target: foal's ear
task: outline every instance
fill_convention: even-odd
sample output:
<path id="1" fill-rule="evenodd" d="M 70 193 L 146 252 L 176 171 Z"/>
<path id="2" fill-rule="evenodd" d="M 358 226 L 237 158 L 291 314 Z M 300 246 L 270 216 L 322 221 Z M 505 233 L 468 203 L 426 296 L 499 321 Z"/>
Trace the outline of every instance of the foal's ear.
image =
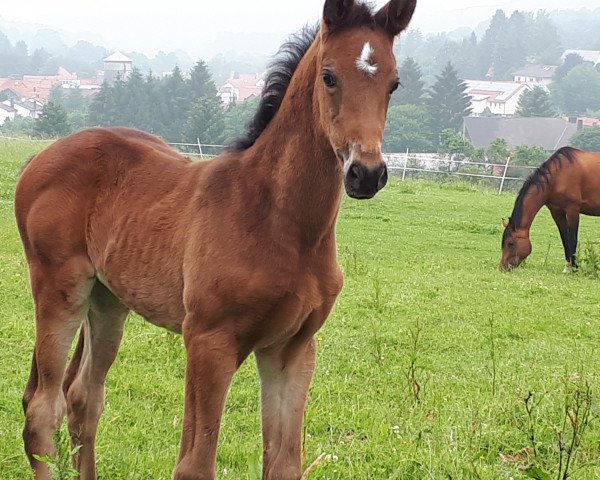
<path id="1" fill-rule="evenodd" d="M 342 25 L 350 13 L 355 4 L 354 0 L 326 0 L 325 2 L 323 14 L 323 20 L 326 26 L 330 29 Z"/>
<path id="2" fill-rule="evenodd" d="M 502 226 L 505 228 L 507 228 L 509 224 L 509 220 L 504 218 L 502 220 Z"/>
<path id="3" fill-rule="evenodd" d="M 416 7 L 416 0 L 390 0 L 387 4 L 380 9 L 375 16 L 377 24 L 383 28 L 390 36 L 394 37 L 407 28 Z"/>

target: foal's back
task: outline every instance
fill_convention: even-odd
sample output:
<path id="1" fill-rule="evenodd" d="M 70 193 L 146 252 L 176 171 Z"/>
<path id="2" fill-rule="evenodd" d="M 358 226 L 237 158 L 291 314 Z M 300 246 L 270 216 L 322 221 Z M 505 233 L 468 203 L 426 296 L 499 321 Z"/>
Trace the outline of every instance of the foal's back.
<path id="1" fill-rule="evenodd" d="M 182 295 L 186 244 L 194 231 L 215 214 L 214 204 L 220 204 L 222 216 L 225 177 L 219 174 L 221 160 L 193 163 L 173 150 L 157 137 L 132 129 L 112 128 L 86 130 L 57 141 L 32 159 L 25 167 L 17 187 L 15 202 L 17 221 L 31 265 L 39 261 L 59 264 L 87 258 L 91 262 L 89 274 L 111 288 L 128 307 L 142 314 L 155 323 L 178 331 L 184 314 Z M 236 170 L 237 161 L 231 158 L 226 162 L 230 174 Z M 204 242 L 213 237 L 204 233 Z M 215 189 L 219 191 L 218 197 L 210 193 Z"/>

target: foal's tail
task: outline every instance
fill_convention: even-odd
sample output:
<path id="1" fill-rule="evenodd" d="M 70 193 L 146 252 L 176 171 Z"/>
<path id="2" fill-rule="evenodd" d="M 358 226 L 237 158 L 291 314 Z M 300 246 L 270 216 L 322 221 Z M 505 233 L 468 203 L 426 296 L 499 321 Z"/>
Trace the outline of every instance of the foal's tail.
<path id="1" fill-rule="evenodd" d="M 27 159 L 22 166 L 19 172 L 19 176 L 21 176 L 23 172 L 29 164 L 36 156 L 37 155 L 33 155 Z"/>
<path id="2" fill-rule="evenodd" d="M 24 413 L 27 414 L 27 409 L 28 405 L 32 398 L 37 388 L 38 381 L 38 377 L 37 364 L 36 362 L 35 347 L 32 357 L 31 367 L 30 374 L 22 400 L 22 405 Z"/>
<path id="3" fill-rule="evenodd" d="M 84 345 L 84 329 L 83 324 L 80 329 L 78 340 L 76 347 L 68 366 L 64 376 L 63 381 L 62 387 L 64 395 L 66 396 L 69 389 L 78 372 L 81 361 Z"/>

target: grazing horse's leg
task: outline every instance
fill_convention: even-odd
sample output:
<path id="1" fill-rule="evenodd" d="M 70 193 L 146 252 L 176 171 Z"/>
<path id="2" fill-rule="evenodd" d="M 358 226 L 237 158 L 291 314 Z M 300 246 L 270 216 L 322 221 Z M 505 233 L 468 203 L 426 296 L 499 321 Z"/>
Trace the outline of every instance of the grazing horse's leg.
<path id="1" fill-rule="evenodd" d="M 97 282 L 92 290 L 88 318 L 84 323 L 80 339 L 84 339 L 78 369 L 68 388 L 66 395 L 69 427 L 74 446 L 81 446 L 76 456 L 75 468 L 79 471 L 81 480 L 96 480 L 95 455 L 95 441 L 98 422 L 104 407 L 104 385 L 106 376 L 116 356 L 122 337 L 124 324 L 129 310 L 116 297 L 101 284 Z M 78 358 L 74 356 L 73 362 Z"/>
<path id="2" fill-rule="evenodd" d="M 568 233 L 569 255 L 567 259 L 568 264 L 573 268 L 577 268 L 576 257 L 576 253 L 578 241 L 579 210 L 578 206 L 577 206 L 567 208 L 566 213 L 566 219 L 568 227 Z"/>
<path id="3" fill-rule="evenodd" d="M 222 414 L 228 390 L 234 374 L 249 352 L 240 353 L 233 330 L 228 328 L 209 330 L 194 329 L 193 320 L 188 314 L 183 327 L 183 336 L 187 351 L 187 359 L 183 429 L 179 458 L 174 473 L 174 480 L 215 480 L 216 452 Z"/>
<path id="4" fill-rule="evenodd" d="M 53 437 L 64 417 L 66 406 L 65 398 L 61 387 L 64 375 L 68 352 L 74 337 L 88 311 L 89 297 L 94 281 L 94 270 L 86 255 L 78 255 L 55 263 L 47 257 L 39 259 L 32 255 L 28 255 L 31 274 L 31 284 L 35 304 L 36 324 L 36 340 L 34 357 L 35 365 L 24 395 L 25 423 L 23 434 L 25 450 L 35 474 L 36 480 L 50 480 L 50 474 L 46 464 L 35 459 L 34 455 L 54 455 L 55 451 Z"/>
<path id="5" fill-rule="evenodd" d="M 309 386 L 315 366 L 316 356 L 316 345 L 314 339 L 311 337 L 300 341 L 293 339 L 289 344 L 255 352 L 261 380 L 261 399 L 263 442 L 264 446 L 263 463 L 263 480 L 299 480 L 302 474 L 301 449 L 302 424 Z"/>
<path id="6" fill-rule="evenodd" d="M 549 207 L 552 217 L 556 224 L 559 231 L 564 251 L 565 258 L 566 264 L 565 268 L 563 272 L 567 273 L 569 271 L 571 265 L 570 260 L 569 242 L 569 238 L 567 220 L 566 214 L 564 210 Z"/>

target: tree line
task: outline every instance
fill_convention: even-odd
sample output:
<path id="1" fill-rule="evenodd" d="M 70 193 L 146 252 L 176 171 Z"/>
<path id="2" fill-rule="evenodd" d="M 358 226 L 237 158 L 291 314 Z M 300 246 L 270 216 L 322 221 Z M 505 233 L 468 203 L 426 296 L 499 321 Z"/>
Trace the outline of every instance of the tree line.
<path id="1" fill-rule="evenodd" d="M 37 31 L 33 45 L 44 45 L 37 47 L 31 46 L 22 40 L 16 41 L 13 45 L 5 33 L 0 31 L 0 77 L 20 78 L 24 75 L 55 75 L 58 68 L 62 66 L 71 72 L 76 72 L 80 78 L 94 77 L 103 66 L 103 59 L 110 53 L 106 48 L 81 40 L 71 46 L 64 45 L 58 32 L 47 29 Z M 189 56 L 182 52 L 173 52 L 167 53 L 160 51 L 152 58 L 138 52 L 127 52 L 126 54 L 140 70 L 147 72 L 151 70 L 162 72 L 170 71 L 176 64 L 188 69 L 193 63 Z"/>
<path id="2" fill-rule="evenodd" d="M 199 60 L 186 78 L 177 66 L 167 77 L 158 78 L 150 74 L 144 76 L 135 69 L 126 80 L 118 79 L 112 84 L 105 83 L 93 99 L 85 98 L 78 89 L 54 88 L 50 95 L 50 101 L 37 121 L 21 119 L 1 127 L 5 134 L 22 133 L 43 137 L 56 137 L 90 126 L 127 126 L 141 129 L 158 135 L 170 142 L 194 142 L 198 139 L 205 144 L 225 144 L 239 136 L 256 109 L 258 98 L 224 109 L 217 94 L 217 90 L 206 63 Z M 482 158 L 484 154 L 458 140 L 464 117 L 470 115 L 470 103 L 465 84 L 449 61 L 435 78 L 433 85 L 427 89 L 418 63 L 413 58 L 406 58 L 400 67 L 402 86 L 391 99 L 384 138 L 384 150 L 397 152 L 406 151 L 462 153 L 473 158 Z M 536 87 L 522 95 L 516 115 L 545 117 L 564 114 L 544 88 Z M 600 76 L 596 70 L 579 62 L 572 62 L 571 70 L 565 69 L 557 83 L 556 91 L 562 92 L 562 99 L 570 98 L 564 85 L 572 85 L 573 78 L 581 78 L 581 70 Z M 517 152 L 519 158 L 542 158 L 538 150 L 536 154 Z M 587 132 L 581 147 L 591 149 Z M 575 89 L 573 98 L 578 98 L 580 92 Z M 588 101 L 597 101 L 600 95 Z"/>
<path id="3" fill-rule="evenodd" d="M 503 10 L 498 10 L 491 19 L 486 29 L 482 31 L 465 29 L 452 33 L 443 33 L 425 36 L 417 29 L 410 30 L 396 45 L 395 50 L 397 58 L 413 57 L 423 68 L 424 75 L 430 84 L 439 66 L 448 61 L 452 63 L 462 78 L 505 80 L 510 80 L 514 71 L 529 63 L 558 65 L 563 51 L 568 48 L 594 49 L 599 48 L 597 34 L 591 30 L 584 35 L 574 36 L 561 26 L 565 22 L 573 23 L 573 16 L 585 24 L 589 21 L 589 12 L 572 12 L 572 16 L 555 15 L 553 20 L 544 10 L 536 13 L 515 11 L 508 17 Z M 596 21 L 596 32 L 600 14 L 600 8 L 594 17 Z"/>
<path id="4" fill-rule="evenodd" d="M 561 50 L 557 28 L 543 11 L 536 14 L 515 12 L 508 18 L 500 9 L 494 16 L 480 40 L 473 34 L 461 40 L 452 40 L 445 34 L 423 38 L 418 31 L 411 31 L 403 38 L 401 54 L 414 53 L 415 57 L 405 56 L 400 67 L 401 87 L 390 100 L 384 147 L 387 151 L 443 151 L 449 149 L 447 131 L 456 133 L 460 131 L 464 117 L 470 115 L 470 103 L 463 78 L 482 78 L 487 74 L 495 78 L 509 78 L 515 69 L 532 60 L 544 63 L 557 63 Z M 55 89 L 41 118 L 36 123 L 17 121 L 3 129 L 45 136 L 61 135 L 88 126 L 124 125 L 139 128 L 161 136 L 171 142 L 192 142 L 199 138 L 202 143 L 226 143 L 238 136 L 255 109 L 256 102 L 245 102 L 225 110 L 216 95 L 216 88 L 207 64 L 200 60 L 186 77 L 177 66 L 168 76 L 160 78 L 134 70 L 129 78 L 105 85 L 91 101 L 83 97 L 77 89 L 65 90 Z M 522 116 L 597 115 L 600 111 L 600 72 L 577 55 L 569 55 L 556 71 L 556 81 L 548 89 L 536 87 L 522 95 L 517 114 Z M 444 64 L 442 71 L 432 70 L 432 64 Z M 218 69 L 224 71 L 224 64 Z"/>
<path id="5" fill-rule="evenodd" d="M 155 134 L 170 142 L 196 142 L 198 138 L 203 144 L 221 144 L 230 142 L 240 135 L 254 111 L 258 98 L 225 109 L 217 95 L 217 89 L 205 62 L 199 60 L 186 77 L 177 66 L 168 76 L 159 78 L 151 74 L 145 76 L 135 68 L 127 79 L 118 78 L 111 84 L 105 82 L 98 93 L 90 99 L 83 96 L 78 88 L 64 89 L 58 86 L 51 91 L 48 103 L 37 120 L 18 118 L 14 122 L 8 121 L 1 127 L 4 134 L 21 134 L 49 138 L 65 135 L 83 128 L 97 126 L 122 126 L 136 128 Z"/>
<path id="6" fill-rule="evenodd" d="M 385 148 L 389 151 L 410 151 L 433 152 L 443 148 L 443 139 L 441 133 L 445 130 L 460 132 L 464 118 L 470 114 L 470 101 L 465 92 L 467 86 L 451 62 L 447 62 L 441 73 L 436 76 L 432 86 L 428 88 L 420 65 L 412 57 L 406 57 L 400 67 L 401 87 L 391 99 L 384 143 Z M 597 67 L 585 62 L 579 55 L 569 55 L 557 70 L 556 79 L 550 86 L 549 90 L 541 86 L 536 86 L 523 93 L 518 104 L 516 115 L 526 117 L 548 117 L 577 115 L 600 116 L 600 73 Z M 489 110 L 482 115 L 493 116 Z M 587 142 L 581 146 L 590 146 Z"/>

